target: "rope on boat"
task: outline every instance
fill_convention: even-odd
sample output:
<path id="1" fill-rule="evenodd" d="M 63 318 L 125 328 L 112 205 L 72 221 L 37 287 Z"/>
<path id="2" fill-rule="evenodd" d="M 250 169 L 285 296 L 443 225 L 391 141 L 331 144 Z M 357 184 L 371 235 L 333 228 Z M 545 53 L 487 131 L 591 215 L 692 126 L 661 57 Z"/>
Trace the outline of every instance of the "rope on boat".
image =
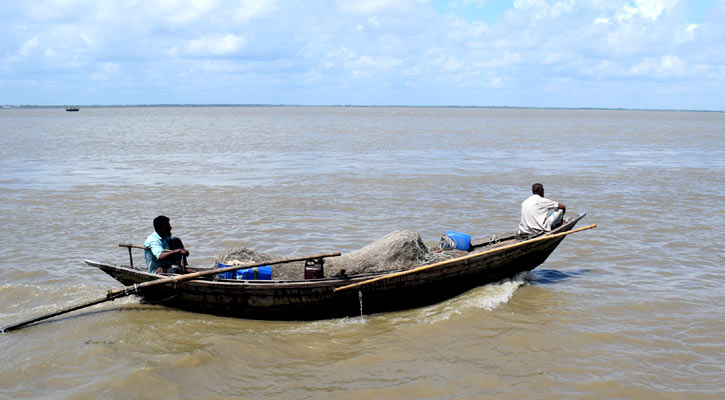
<path id="1" fill-rule="evenodd" d="M 144 302 L 150 304 L 158 304 L 166 302 L 178 296 L 178 294 L 176 293 L 178 281 L 176 276 L 171 275 L 167 277 L 173 282 L 173 286 L 174 290 L 172 295 L 164 299 L 151 301 L 144 299 Z M 128 295 L 129 293 L 134 294 L 140 295 L 138 288 L 139 288 L 138 284 L 134 283 L 133 285 L 133 289 L 129 290 L 130 286 L 125 288 L 124 294 Z"/>
<path id="2" fill-rule="evenodd" d="M 130 294 L 134 294 L 134 293 L 138 295 L 139 294 L 138 287 L 138 286 L 135 282 L 133 285 L 133 289 L 129 291 L 129 287 L 131 286 L 124 287 L 124 295 L 127 296 Z"/>
<path id="3" fill-rule="evenodd" d="M 176 297 L 178 297 L 178 294 L 174 294 L 164 299 L 151 301 L 147 300 L 144 300 L 145 303 L 152 304 L 159 304 L 164 303 Z"/>
<path id="4" fill-rule="evenodd" d="M 178 296 L 176 292 L 177 286 L 177 278 L 173 275 L 169 277 L 174 283 L 174 294 L 167 298 L 155 301 L 151 301 L 145 300 L 146 303 L 153 304 L 158 304 L 166 302 Z M 138 284 L 134 283 L 133 289 L 129 291 L 127 286 L 124 292 L 125 295 L 128 295 L 130 291 L 130 293 L 139 295 Z"/>
<path id="5" fill-rule="evenodd" d="M 173 282 L 173 294 L 169 299 L 173 298 L 173 297 L 177 296 L 177 280 L 176 276 L 172 275 L 170 277 Z M 165 299 L 164 301 L 166 301 Z"/>

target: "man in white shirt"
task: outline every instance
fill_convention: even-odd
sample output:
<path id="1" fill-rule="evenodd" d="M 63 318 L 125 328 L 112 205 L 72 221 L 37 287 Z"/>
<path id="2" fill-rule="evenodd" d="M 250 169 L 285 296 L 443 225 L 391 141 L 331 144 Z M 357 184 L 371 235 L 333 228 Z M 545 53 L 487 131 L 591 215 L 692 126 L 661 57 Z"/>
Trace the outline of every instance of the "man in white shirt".
<path id="1" fill-rule="evenodd" d="M 563 221 L 563 216 L 566 210 L 565 205 L 545 198 L 543 185 L 539 183 L 535 183 L 532 187 L 533 195 L 528 198 L 522 203 L 521 214 L 521 220 L 518 231 L 522 234 L 534 235 L 550 231 L 554 228 L 558 227 Z"/>

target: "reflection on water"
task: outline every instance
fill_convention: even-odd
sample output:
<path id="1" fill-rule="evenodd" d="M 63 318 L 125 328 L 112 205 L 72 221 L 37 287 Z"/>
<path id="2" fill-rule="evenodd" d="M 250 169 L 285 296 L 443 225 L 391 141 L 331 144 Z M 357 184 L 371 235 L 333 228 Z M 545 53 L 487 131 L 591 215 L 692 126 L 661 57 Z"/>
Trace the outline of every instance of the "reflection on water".
<path id="1" fill-rule="evenodd" d="M 166 214 L 191 252 L 191 265 L 211 266 L 219 253 L 230 246 L 245 246 L 266 253 L 290 256 L 355 250 L 398 228 L 417 230 L 426 242 L 435 241 L 448 229 L 480 237 L 512 230 L 518 225 L 520 204 L 536 180 L 545 184 L 547 196 L 564 203 L 599 228 L 568 236 L 542 267 L 528 275 L 477 288 L 445 302 L 418 309 L 363 317 L 307 322 L 250 321 L 189 313 L 124 298 L 3 336 L 0 342 L 0 397 L 277 398 L 352 398 L 490 397 L 531 398 L 720 398 L 725 382 L 722 247 L 718 238 L 725 235 L 724 195 L 725 179 L 725 113 L 437 108 L 197 107 L 193 108 L 85 108 L 81 114 L 54 109 L 0 110 L 0 321 L 2 326 L 102 296 L 118 283 L 81 262 L 85 259 L 126 263 L 127 253 L 118 243 L 144 241 L 155 215 Z"/>

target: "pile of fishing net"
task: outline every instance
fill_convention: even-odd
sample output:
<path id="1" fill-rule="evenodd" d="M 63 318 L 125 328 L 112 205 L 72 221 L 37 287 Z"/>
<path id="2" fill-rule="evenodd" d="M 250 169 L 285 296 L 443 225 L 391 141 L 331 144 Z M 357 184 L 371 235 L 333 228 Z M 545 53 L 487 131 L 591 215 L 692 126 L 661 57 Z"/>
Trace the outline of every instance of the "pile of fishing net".
<path id="1" fill-rule="evenodd" d="M 432 250 L 424 243 L 420 235 L 416 232 L 408 230 L 397 230 L 358 250 L 336 257 L 326 258 L 324 262 L 324 277 L 348 276 L 366 273 L 383 272 L 397 270 L 427 264 L 452 258 L 461 253 Z M 261 253 L 242 247 L 238 247 L 227 250 L 220 254 L 216 262 L 231 266 L 234 261 L 245 263 L 254 263 L 286 258 L 279 256 Z M 304 262 L 272 265 L 272 280 L 304 280 Z"/>
<path id="2" fill-rule="evenodd" d="M 386 235 L 374 242 L 358 250 L 334 258 L 330 258 L 325 261 L 325 276 L 338 276 L 343 274 L 350 275 L 387 271 L 405 268 L 420 264 L 428 254 L 429 250 L 418 233 L 410 230 L 397 230 Z"/>

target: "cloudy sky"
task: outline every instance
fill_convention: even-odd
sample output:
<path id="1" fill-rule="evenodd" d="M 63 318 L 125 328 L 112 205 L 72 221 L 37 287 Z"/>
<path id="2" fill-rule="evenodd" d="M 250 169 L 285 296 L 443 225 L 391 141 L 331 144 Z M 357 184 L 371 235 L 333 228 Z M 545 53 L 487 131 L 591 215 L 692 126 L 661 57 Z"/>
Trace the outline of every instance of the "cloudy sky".
<path id="1" fill-rule="evenodd" d="M 301 1 L 271 0 L 6 0 L 0 10 L 0 104 L 77 105 L 154 104 L 451 105 L 725 110 L 725 0 L 684 1 L 680 0 L 316 0 Z"/>

